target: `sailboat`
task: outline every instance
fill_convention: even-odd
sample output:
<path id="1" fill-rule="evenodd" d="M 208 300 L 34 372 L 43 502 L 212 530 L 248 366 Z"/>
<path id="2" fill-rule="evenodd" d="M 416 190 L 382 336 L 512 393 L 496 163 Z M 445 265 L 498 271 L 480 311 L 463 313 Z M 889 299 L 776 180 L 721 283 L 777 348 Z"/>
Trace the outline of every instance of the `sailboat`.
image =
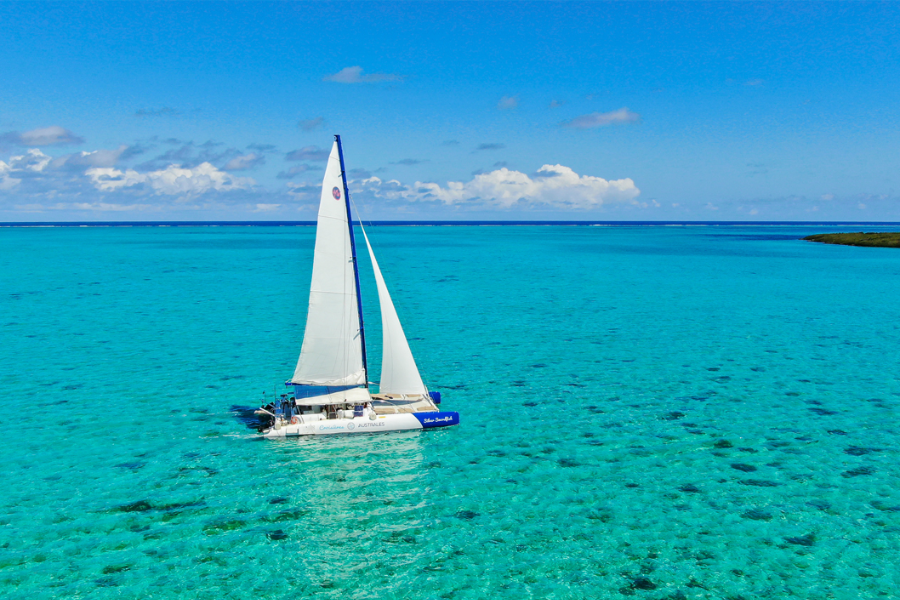
<path id="1" fill-rule="evenodd" d="M 260 432 L 265 439 L 307 435 L 326 435 L 425 429 L 458 425 L 459 413 L 439 410 L 440 393 L 428 390 L 423 382 L 365 230 L 359 222 L 373 268 L 381 311 L 383 338 L 382 366 L 378 392 L 373 394 L 368 377 L 365 334 L 354 232 L 340 136 L 336 135 L 324 176 L 319 207 L 308 313 L 300 355 L 294 374 L 285 384 L 292 391 L 257 410 L 262 422 Z"/>

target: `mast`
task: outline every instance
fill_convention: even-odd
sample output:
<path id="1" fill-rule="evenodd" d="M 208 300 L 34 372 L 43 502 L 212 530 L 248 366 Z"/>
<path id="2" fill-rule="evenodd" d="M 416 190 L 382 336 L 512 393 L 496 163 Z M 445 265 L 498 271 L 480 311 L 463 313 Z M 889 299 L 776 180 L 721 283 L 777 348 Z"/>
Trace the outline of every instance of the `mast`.
<path id="1" fill-rule="evenodd" d="M 356 251 L 350 204 L 349 191 L 348 191 L 342 147 L 340 135 L 334 135 L 338 148 L 342 180 L 349 232 L 350 244 L 356 288 L 356 292 L 358 315 L 360 328 L 359 332 L 360 334 L 361 352 L 363 368 L 365 375 L 366 387 L 368 390 L 368 375 L 366 351 L 361 294 Z"/>

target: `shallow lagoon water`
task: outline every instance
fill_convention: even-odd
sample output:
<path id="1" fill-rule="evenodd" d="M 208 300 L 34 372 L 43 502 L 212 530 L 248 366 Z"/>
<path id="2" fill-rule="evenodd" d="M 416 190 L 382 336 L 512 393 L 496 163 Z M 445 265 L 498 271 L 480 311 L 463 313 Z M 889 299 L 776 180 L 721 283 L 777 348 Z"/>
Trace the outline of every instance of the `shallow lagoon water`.
<path id="1" fill-rule="evenodd" d="M 372 227 L 369 232 L 424 378 L 462 418 L 462 426 L 439 431 L 259 442 L 241 417 L 292 373 L 302 337 L 314 234 L 311 227 L 17 228 L 0 230 L 0 387 L 3 391 L 0 514 L 0 596 L 20 598 L 486 598 L 890 598 L 900 589 L 900 452 L 900 250 L 817 245 L 797 239 L 835 227 L 522 227 Z M 374 281 L 362 261 L 371 376 L 377 381 L 380 337 Z"/>

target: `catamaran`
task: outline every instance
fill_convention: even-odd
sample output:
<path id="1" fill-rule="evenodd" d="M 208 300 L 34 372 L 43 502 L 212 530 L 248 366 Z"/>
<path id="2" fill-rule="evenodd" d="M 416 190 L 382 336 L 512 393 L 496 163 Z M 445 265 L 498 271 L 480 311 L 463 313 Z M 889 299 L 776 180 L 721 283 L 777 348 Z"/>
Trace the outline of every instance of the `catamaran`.
<path id="1" fill-rule="evenodd" d="M 365 335 L 354 232 L 340 136 L 336 134 L 324 177 L 319 206 L 307 321 L 299 358 L 293 377 L 284 384 L 293 391 L 255 411 L 261 420 L 260 433 L 266 438 L 282 438 L 291 436 L 360 433 L 423 429 L 451 426 L 459 423 L 459 413 L 439 410 L 440 393 L 428 390 L 423 382 L 365 230 L 360 224 L 373 268 L 381 311 L 383 338 L 382 366 L 378 394 L 369 388 Z"/>

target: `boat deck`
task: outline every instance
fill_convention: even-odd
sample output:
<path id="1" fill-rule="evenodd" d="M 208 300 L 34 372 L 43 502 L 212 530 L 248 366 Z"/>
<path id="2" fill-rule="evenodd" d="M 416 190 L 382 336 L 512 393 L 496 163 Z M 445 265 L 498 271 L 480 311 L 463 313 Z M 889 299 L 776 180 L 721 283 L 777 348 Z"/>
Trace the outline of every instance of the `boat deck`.
<path id="1" fill-rule="evenodd" d="M 371 394 L 372 402 L 375 412 L 379 415 L 408 413 L 427 412 L 436 412 L 440 410 L 427 396 L 408 396 L 385 394 Z"/>

